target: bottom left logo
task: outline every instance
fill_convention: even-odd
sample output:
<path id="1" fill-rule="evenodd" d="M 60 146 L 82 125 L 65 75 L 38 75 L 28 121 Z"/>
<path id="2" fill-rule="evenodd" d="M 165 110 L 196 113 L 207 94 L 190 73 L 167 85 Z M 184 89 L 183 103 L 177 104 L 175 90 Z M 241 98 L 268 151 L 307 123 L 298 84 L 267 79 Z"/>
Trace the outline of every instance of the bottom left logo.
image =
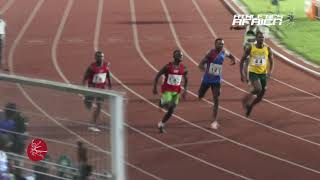
<path id="1" fill-rule="evenodd" d="M 31 143 L 28 145 L 27 150 L 27 154 L 30 160 L 35 161 L 39 161 L 44 159 L 47 153 L 47 146 L 44 140 L 40 139 L 33 139 Z"/>

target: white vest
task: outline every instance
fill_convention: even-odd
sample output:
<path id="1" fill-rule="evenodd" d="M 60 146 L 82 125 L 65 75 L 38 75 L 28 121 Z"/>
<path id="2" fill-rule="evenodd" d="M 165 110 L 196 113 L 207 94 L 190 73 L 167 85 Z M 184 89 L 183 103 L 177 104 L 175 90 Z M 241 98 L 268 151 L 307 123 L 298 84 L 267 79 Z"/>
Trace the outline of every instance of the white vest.
<path id="1" fill-rule="evenodd" d="M 1 173 L 3 174 L 7 173 L 8 169 L 8 161 L 6 153 L 4 151 L 0 151 L 0 175 Z"/>
<path id="2" fill-rule="evenodd" d="M 0 19 L 0 35 L 5 35 L 5 32 L 6 24 L 4 20 Z"/>

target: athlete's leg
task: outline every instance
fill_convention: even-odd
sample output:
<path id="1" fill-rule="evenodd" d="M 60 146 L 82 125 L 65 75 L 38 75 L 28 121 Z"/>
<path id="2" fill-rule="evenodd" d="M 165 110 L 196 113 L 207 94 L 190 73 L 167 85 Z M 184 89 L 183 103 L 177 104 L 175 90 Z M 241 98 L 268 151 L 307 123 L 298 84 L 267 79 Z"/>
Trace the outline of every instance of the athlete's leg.
<path id="1" fill-rule="evenodd" d="M 255 94 L 254 88 L 253 86 L 253 82 L 250 82 L 250 80 L 248 84 L 250 93 L 245 95 L 243 99 L 242 100 L 242 104 L 243 108 L 245 108 L 253 101 Z"/>
<path id="2" fill-rule="evenodd" d="M 218 129 L 219 124 L 218 123 L 219 116 L 218 115 L 219 104 L 220 90 L 221 89 L 220 84 L 215 84 L 211 86 L 213 95 L 213 104 L 214 102 L 213 111 L 213 121 L 211 125 L 211 128 L 216 129 Z"/>
<path id="3" fill-rule="evenodd" d="M 251 104 L 253 99 L 254 95 L 258 94 L 259 91 L 261 91 L 261 87 L 260 82 L 256 82 L 260 80 L 259 77 L 259 75 L 255 73 L 249 72 L 249 83 L 248 83 L 250 90 L 251 93 L 245 96 L 244 97 L 242 101 L 244 107 L 245 107 L 249 104 Z"/>
<path id="4" fill-rule="evenodd" d="M 266 91 L 266 89 L 262 89 L 260 93 L 259 91 L 259 93 L 255 99 L 253 101 L 251 105 L 253 107 L 261 101 Z"/>
<path id="5" fill-rule="evenodd" d="M 167 113 L 166 113 L 161 121 L 164 125 L 166 122 L 167 122 L 174 112 L 176 105 L 175 103 L 171 102 L 168 106 L 168 108 Z"/>
<path id="6" fill-rule="evenodd" d="M 219 104 L 220 88 L 220 84 L 214 84 L 210 87 L 212 88 L 213 98 L 213 104 L 214 102 L 213 111 L 213 120 L 216 121 L 218 120 L 218 112 Z"/>
<path id="7" fill-rule="evenodd" d="M 201 100 L 205 95 L 210 86 L 209 84 L 202 82 L 199 89 L 198 94 L 198 99 Z"/>
<path id="8" fill-rule="evenodd" d="M 92 105 L 94 98 L 93 96 L 85 96 L 84 101 L 85 107 L 90 110 L 91 110 L 92 106 Z"/>
<path id="9" fill-rule="evenodd" d="M 260 80 L 258 80 L 260 79 L 256 80 L 250 83 L 252 83 L 253 90 L 251 92 L 251 97 L 247 103 L 246 106 L 246 114 L 247 118 L 249 116 L 251 112 L 253 107 L 255 106 L 257 102 L 259 102 L 258 98 L 259 99 L 258 95 L 262 95 L 263 97 L 264 91 L 263 93 L 262 88 Z M 251 99 L 256 96 L 257 97 L 253 100 Z"/>
<path id="10" fill-rule="evenodd" d="M 97 123 L 97 120 L 101 112 L 102 105 L 103 101 L 103 98 L 97 97 L 96 98 L 96 106 L 97 106 L 93 114 L 93 122 L 96 126 Z"/>
<path id="11" fill-rule="evenodd" d="M 101 97 L 94 97 L 94 99 L 96 102 L 96 107 L 94 111 L 92 117 L 93 115 L 92 120 L 93 126 L 90 126 L 89 129 L 95 132 L 99 132 L 101 130 L 98 128 L 97 121 L 100 115 L 103 101 L 103 98 Z"/>
<path id="12" fill-rule="evenodd" d="M 263 98 L 267 88 L 267 80 L 265 75 L 261 75 L 260 80 L 261 87 L 261 91 L 257 94 L 257 96 L 254 100 L 251 105 L 252 107 L 259 103 Z"/>
<path id="13" fill-rule="evenodd" d="M 249 74 L 248 70 L 249 62 L 249 56 L 247 56 L 244 62 L 243 69 L 242 70 L 245 75 L 245 77 L 248 77 L 248 72 Z M 245 44 L 243 50 L 244 48 L 244 52 L 252 45 L 250 43 L 247 43 Z M 250 79 L 246 79 L 247 83 L 249 80 Z"/>
<path id="14" fill-rule="evenodd" d="M 168 110 L 169 104 L 172 100 L 172 97 L 171 92 L 164 92 L 163 91 L 162 96 L 160 100 L 159 105 L 160 108 L 164 108 Z"/>
<path id="15" fill-rule="evenodd" d="M 164 127 L 165 123 L 169 120 L 172 115 L 173 114 L 177 104 L 178 104 L 179 100 L 180 93 L 170 92 L 166 92 L 166 98 L 165 98 L 167 102 L 167 111 L 166 113 L 162 119 L 158 124 L 158 127 L 160 131 L 160 133 L 163 133 L 164 131 Z"/>

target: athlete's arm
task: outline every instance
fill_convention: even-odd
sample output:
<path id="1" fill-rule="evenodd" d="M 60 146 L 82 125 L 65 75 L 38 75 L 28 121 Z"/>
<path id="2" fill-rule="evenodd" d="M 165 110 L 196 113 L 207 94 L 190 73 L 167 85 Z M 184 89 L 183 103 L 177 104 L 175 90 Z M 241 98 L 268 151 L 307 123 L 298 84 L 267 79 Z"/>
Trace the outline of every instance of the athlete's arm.
<path id="1" fill-rule="evenodd" d="M 89 77 L 92 72 L 91 66 L 89 66 L 84 74 L 84 76 L 82 82 L 83 85 L 86 86 L 86 81 L 87 81 Z"/>
<path id="2" fill-rule="evenodd" d="M 273 71 L 274 65 L 273 57 L 273 53 L 270 47 L 268 47 L 268 52 L 269 50 L 268 57 L 269 63 L 270 63 L 268 75 L 270 77 Z"/>
<path id="3" fill-rule="evenodd" d="M 184 78 L 184 89 L 187 90 L 188 86 L 188 76 L 187 78 L 188 71 L 186 66 L 184 67 L 185 71 L 183 76 Z"/>
<path id="4" fill-rule="evenodd" d="M 198 67 L 201 71 L 205 71 L 205 65 L 208 61 L 210 53 L 210 50 L 206 55 L 200 62 L 198 66 Z"/>
<path id="5" fill-rule="evenodd" d="M 107 71 L 107 76 L 108 84 L 108 88 L 111 89 L 112 87 L 111 80 L 110 71 Z"/>
<path id="6" fill-rule="evenodd" d="M 184 86 L 184 91 L 182 95 L 182 96 L 185 100 L 188 88 L 188 76 L 187 78 L 188 71 L 186 66 L 184 66 L 184 69 L 185 71 L 183 76 L 184 80 L 184 84 L 183 88 Z"/>
<path id="7" fill-rule="evenodd" d="M 240 61 L 240 71 L 241 81 L 244 82 L 246 78 L 247 74 L 246 75 L 247 70 L 244 70 L 244 64 L 246 60 L 247 62 L 247 58 L 250 54 L 251 50 L 251 46 L 249 46 L 245 51 Z"/>
<path id="8" fill-rule="evenodd" d="M 231 61 L 231 65 L 235 65 L 236 63 L 235 57 L 229 52 L 227 51 L 225 51 L 226 57 L 228 57 Z"/>
<path id="9" fill-rule="evenodd" d="M 157 74 L 154 80 L 153 85 L 153 94 L 157 94 L 157 86 L 159 78 L 163 75 L 167 73 L 168 69 L 168 65 L 165 65 Z"/>

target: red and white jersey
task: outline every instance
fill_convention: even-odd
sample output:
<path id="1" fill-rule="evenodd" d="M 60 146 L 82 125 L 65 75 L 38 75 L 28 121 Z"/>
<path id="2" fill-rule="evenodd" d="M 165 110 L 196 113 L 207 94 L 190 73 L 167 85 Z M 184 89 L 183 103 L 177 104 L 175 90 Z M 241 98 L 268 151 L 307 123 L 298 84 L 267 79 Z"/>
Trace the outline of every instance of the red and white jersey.
<path id="1" fill-rule="evenodd" d="M 101 67 L 96 64 L 97 63 L 92 63 L 90 66 L 91 70 L 91 74 L 88 77 L 88 86 L 91 87 L 99 88 L 103 89 L 106 88 L 107 78 L 109 71 L 108 66 L 106 62 L 103 62 L 103 65 Z"/>
<path id="2" fill-rule="evenodd" d="M 165 74 L 165 79 L 161 88 L 162 92 L 180 92 L 181 90 L 181 86 L 182 78 L 185 72 L 184 73 L 185 69 L 184 66 L 181 62 L 179 65 L 180 66 L 175 66 L 171 61 L 168 65 L 168 71 L 166 75 Z"/>

